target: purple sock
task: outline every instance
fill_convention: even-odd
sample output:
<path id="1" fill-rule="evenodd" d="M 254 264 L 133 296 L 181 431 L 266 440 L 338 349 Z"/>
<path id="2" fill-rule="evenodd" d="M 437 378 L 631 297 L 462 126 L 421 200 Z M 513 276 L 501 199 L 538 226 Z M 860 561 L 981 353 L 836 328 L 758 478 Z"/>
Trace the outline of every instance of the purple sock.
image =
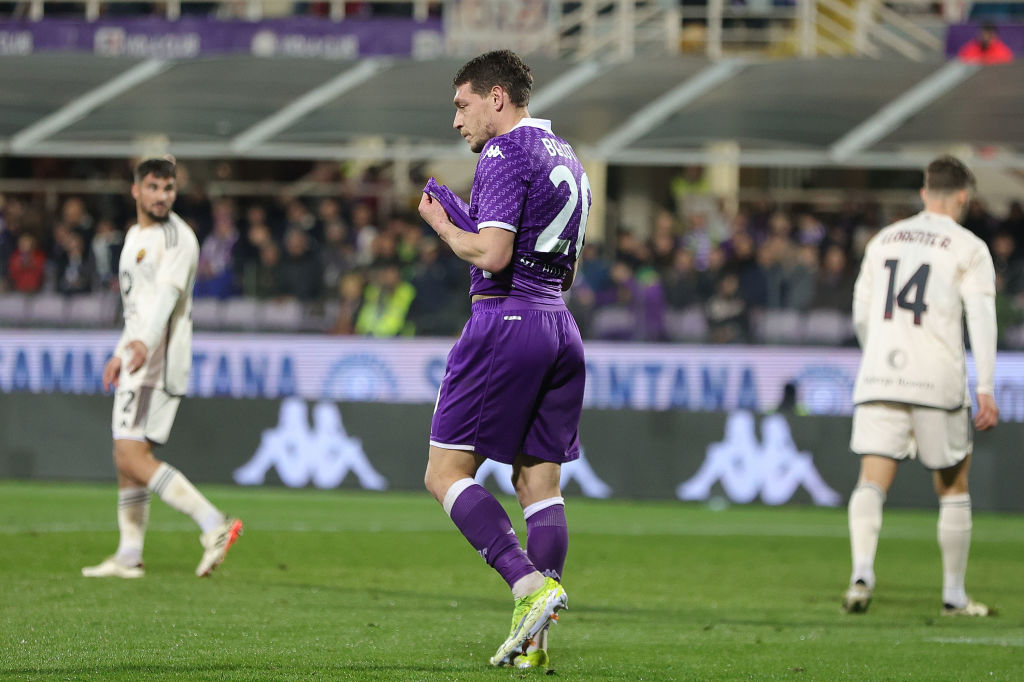
<path id="1" fill-rule="evenodd" d="M 511 587 L 516 581 L 536 570 L 520 544 L 505 510 L 489 491 L 478 484 L 473 483 L 460 492 L 451 507 L 449 515 L 457 527 L 488 564 L 494 568 Z"/>
<path id="2" fill-rule="evenodd" d="M 558 497 L 559 501 L 534 512 L 527 517 L 527 549 L 528 557 L 542 574 L 560 581 L 568 549 L 568 532 L 564 504 Z M 527 507 L 526 512 L 530 513 L 530 507 Z"/>

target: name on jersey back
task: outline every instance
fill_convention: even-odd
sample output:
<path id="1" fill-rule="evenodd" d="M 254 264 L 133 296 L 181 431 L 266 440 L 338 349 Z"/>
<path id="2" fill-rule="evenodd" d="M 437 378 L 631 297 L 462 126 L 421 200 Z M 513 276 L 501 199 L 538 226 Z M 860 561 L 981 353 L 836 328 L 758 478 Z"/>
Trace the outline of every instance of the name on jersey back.
<path id="1" fill-rule="evenodd" d="M 952 242 L 951 238 L 935 233 L 923 230 L 898 230 L 884 236 L 881 243 L 886 244 L 898 242 L 905 243 L 916 243 L 925 246 L 948 249 Z"/>

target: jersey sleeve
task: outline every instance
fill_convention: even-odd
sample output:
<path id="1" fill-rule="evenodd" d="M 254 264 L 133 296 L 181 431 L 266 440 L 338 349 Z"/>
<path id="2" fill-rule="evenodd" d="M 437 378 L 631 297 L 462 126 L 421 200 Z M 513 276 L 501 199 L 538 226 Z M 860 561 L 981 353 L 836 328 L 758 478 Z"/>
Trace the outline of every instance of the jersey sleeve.
<path id="1" fill-rule="evenodd" d="M 521 146 L 506 138 L 495 138 L 482 150 L 475 174 L 472 200 L 478 229 L 494 227 L 517 232 L 521 222 L 531 175 L 530 155 Z"/>
<path id="2" fill-rule="evenodd" d="M 871 245 L 869 244 L 865 252 L 860 271 L 855 283 L 853 295 L 853 308 L 852 312 L 855 331 L 858 341 L 863 349 L 866 339 L 871 302 L 873 275 L 870 263 Z"/>
<path id="3" fill-rule="evenodd" d="M 975 251 L 964 273 L 960 290 L 966 315 L 968 333 L 975 362 L 977 381 L 977 392 L 989 395 L 994 395 L 994 377 L 997 340 L 997 326 L 995 310 L 995 276 L 993 262 L 986 246 L 979 242 L 978 247 Z"/>
<path id="4" fill-rule="evenodd" d="M 198 246 L 194 238 L 179 238 L 176 243 L 167 247 L 162 258 L 157 272 L 156 283 L 168 283 L 183 292 L 187 289 L 198 261 Z"/>

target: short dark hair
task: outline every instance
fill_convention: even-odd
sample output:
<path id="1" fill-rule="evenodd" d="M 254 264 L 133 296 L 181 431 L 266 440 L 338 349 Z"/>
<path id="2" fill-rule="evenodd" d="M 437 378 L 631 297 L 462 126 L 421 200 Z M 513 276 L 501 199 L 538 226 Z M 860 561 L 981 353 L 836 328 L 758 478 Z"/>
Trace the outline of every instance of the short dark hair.
<path id="1" fill-rule="evenodd" d="M 147 175 L 152 175 L 156 178 L 163 179 L 172 178 L 176 178 L 176 168 L 174 163 L 164 158 L 151 158 L 142 161 L 136 167 L 134 171 L 134 180 L 136 184 L 140 183 Z"/>
<path id="2" fill-rule="evenodd" d="M 936 158 L 928 165 L 925 171 L 925 189 L 930 192 L 945 193 L 950 193 L 966 189 L 973 190 L 975 186 L 975 179 L 973 174 L 961 160 L 949 155 Z"/>
<path id="3" fill-rule="evenodd" d="M 457 88 L 466 83 L 470 83 L 472 92 L 481 96 L 485 95 L 496 85 L 502 87 L 508 94 L 512 104 L 518 107 L 525 107 L 529 102 L 534 80 L 530 69 L 515 52 L 504 49 L 484 53 L 471 60 L 459 69 L 453 80 L 453 87 Z"/>

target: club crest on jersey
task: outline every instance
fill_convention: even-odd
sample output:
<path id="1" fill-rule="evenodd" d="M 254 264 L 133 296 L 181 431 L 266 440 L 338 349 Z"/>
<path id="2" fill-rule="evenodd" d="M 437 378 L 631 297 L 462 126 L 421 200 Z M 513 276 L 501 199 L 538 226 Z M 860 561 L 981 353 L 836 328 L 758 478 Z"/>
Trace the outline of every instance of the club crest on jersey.
<path id="1" fill-rule="evenodd" d="M 141 263 L 145 257 L 146 252 L 145 249 L 140 249 L 137 254 L 136 257 L 136 261 L 137 263 Z"/>
<path id="2" fill-rule="evenodd" d="M 496 144 L 490 147 L 489 147 L 484 156 L 487 158 L 505 158 L 501 150 L 499 145 Z"/>

